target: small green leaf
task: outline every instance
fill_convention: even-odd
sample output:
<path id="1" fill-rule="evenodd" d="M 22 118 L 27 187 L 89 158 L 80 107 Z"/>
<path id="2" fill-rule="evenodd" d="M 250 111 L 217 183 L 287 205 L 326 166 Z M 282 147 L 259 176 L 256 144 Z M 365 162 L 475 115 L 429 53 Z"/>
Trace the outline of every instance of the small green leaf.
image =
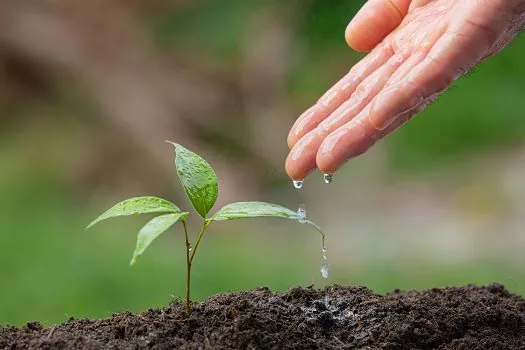
<path id="1" fill-rule="evenodd" d="M 296 212 L 281 206 L 273 204 L 261 202 L 235 202 L 237 203 L 232 203 L 225 206 L 215 213 L 209 220 L 216 221 L 234 220 L 246 218 L 269 217 L 277 217 L 295 220 L 299 222 L 308 224 L 314 227 L 324 236 L 323 232 L 319 226 L 310 220 L 306 220 L 303 216 L 298 215 Z"/>
<path id="2" fill-rule="evenodd" d="M 147 223 L 140 231 L 137 237 L 137 241 L 136 246 L 130 265 L 134 265 L 137 259 L 147 248 L 155 239 L 167 230 L 174 224 L 181 219 L 183 220 L 187 217 L 188 213 L 175 213 L 173 214 L 168 214 L 156 217 Z"/>
<path id="3" fill-rule="evenodd" d="M 273 204 L 261 202 L 235 202 L 225 206 L 216 212 L 211 219 L 215 221 L 232 220 L 244 218 L 267 217 L 280 217 L 294 219 L 305 219 L 302 217 L 298 216 L 296 212 L 281 206 Z"/>
<path id="4" fill-rule="evenodd" d="M 167 141 L 175 146 L 176 150 L 175 162 L 179 178 L 188 197 L 196 211 L 204 218 L 214 205 L 218 195 L 218 182 L 217 177 L 213 169 L 203 158 L 180 145 Z"/>
<path id="5" fill-rule="evenodd" d="M 153 197 L 137 197 L 128 199 L 117 204 L 108 210 L 87 226 L 86 230 L 90 229 L 94 225 L 106 219 L 115 217 L 149 213 L 180 213 L 180 209 L 174 204 L 161 198 Z"/>

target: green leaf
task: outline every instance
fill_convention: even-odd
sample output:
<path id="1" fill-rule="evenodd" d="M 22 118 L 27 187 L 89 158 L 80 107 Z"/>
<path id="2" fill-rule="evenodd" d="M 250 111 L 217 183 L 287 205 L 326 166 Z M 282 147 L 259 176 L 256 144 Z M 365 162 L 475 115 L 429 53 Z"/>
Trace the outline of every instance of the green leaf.
<path id="1" fill-rule="evenodd" d="M 213 169 L 203 158 L 180 145 L 167 141 L 175 146 L 176 150 L 175 162 L 178 175 L 186 194 L 197 212 L 204 218 L 214 205 L 218 195 L 218 182 L 217 177 Z"/>
<path id="2" fill-rule="evenodd" d="M 295 220 L 301 223 L 309 224 L 318 230 L 324 238 L 324 233 L 318 225 L 311 221 L 306 219 L 302 216 L 298 215 L 295 211 L 289 209 L 278 205 L 262 202 L 235 202 L 225 206 L 215 213 L 209 220 L 214 221 L 236 220 L 246 218 L 269 217 L 277 217 Z"/>
<path id="3" fill-rule="evenodd" d="M 128 199 L 117 204 L 108 210 L 88 225 L 86 231 L 99 222 L 109 218 L 149 213 L 181 213 L 180 209 L 174 204 L 161 198 L 153 197 L 137 197 Z"/>
<path id="4" fill-rule="evenodd" d="M 130 265 L 134 265 L 138 257 L 142 255 L 149 245 L 159 236 L 167 230 L 174 224 L 181 219 L 183 220 L 187 217 L 188 213 L 176 213 L 172 214 L 168 214 L 156 217 L 147 223 L 140 231 L 137 237 L 136 247 L 131 260 Z"/>

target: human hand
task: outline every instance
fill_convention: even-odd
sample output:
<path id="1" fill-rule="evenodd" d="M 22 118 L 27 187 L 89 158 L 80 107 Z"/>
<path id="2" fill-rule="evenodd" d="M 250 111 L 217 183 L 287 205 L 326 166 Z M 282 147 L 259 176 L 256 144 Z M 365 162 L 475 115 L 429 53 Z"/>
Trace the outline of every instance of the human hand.
<path id="1" fill-rule="evenodd" d="M 319 99 L 317 103 L 306 111 L 297 119 L 288 136 L 288 144 L 291 150 L 286 161 L 286 171 L 293 180 L 301 180 L 318 167 L 322 173 L 333 173 L 348 160 L 365 152 L 376 142 L 395 130 L 423 109 L 458 78 L 483 60 L 497 53 L 511 41 L 522 28 L 525 22 L 525 0 L 369 0 L 346 28 L 346 40 L 352 48 L 362 51 L 373 50 Z"/>

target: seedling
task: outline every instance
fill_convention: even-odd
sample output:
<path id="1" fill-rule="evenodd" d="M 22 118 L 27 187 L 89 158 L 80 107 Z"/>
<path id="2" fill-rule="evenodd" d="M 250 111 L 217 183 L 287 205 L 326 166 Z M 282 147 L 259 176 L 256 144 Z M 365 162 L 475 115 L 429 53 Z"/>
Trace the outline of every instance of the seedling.
<path id="1" fill-rule="evenodd" d="M 237 202 L 226 205 L 211 216 L 207 216 L 215 203 L 218 196 L 218 180 L 213 168 L 201 157 L 178 144 L 169 142 L 175 146 L 176 155 L 175 162 L 177 173 L 184 190 L 193 207 L 202 219 L 202 225 L 193 248 L 190 241 L 186 221 L 190 213 L 181 211 L 176 205 L 166 200 L 155 197 L 137 197 L 120 202 L 108 210 L 88 225 L 87 229 L 104 220 L 115 217 L 150 213 L 161 214 L 150 221 L 139 231 L 135 249 L 130 264 L 135 264 L 137 260 L 154 240 L 178 222 L 182 224 L 185 236 L 186 264 L 186 312 L 189 317 L 191 313 L 190 302 L 191 280 L 191 269 L 194 258 L 206 230 L 213 222 L 248 218 L 265 217 L 277 217 L 295 220 L 301 223 L 309 224 L 318 230 L 322 237 L 323 253 L 325 250 L 324 233 L 317 225 L 300 214 L 279 205 L 261 202 Z"/>

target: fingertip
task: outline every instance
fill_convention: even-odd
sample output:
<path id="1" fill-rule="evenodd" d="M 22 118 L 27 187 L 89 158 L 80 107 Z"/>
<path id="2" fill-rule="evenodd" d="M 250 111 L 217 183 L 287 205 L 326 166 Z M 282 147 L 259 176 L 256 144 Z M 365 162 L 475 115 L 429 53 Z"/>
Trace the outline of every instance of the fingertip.
<path id="1" fill-rule="evenodd" d="M 369 0 L 361 9 L 351 21 L 347 27 L 345 33 L 345 37 L 346 41 L 350 47 L 357 51 L 369 51 L 376 46 L 401 23 L 408 10 L 409 0 Z"/>
<path id="2" fill-rule="evenodd" d="M 316 155 L 316 165 L 319 170 L 324 173 L 333 173 L 339 168 L 338 153 L 340 145 L 338 145 L 341 136 L 347 132 L 342 130 L 344 128 L 339 128 L 331 134 L 324 139 L 319 148 Z"/>
<path id="3" fill-rule="evenodd" d="M 324 135 L 313 130 L 301 138 L 293 147 L 286 160 L 285 169 L 290 178 L 294 180 L 302 180 L 317 168 L 316 163 L 316 156 L 319 146 L 322 142 Z"/>
<path id="4" fill-rule="evenodd" d="M 333 161 L 329 160 L 324 157 L 320 158 L 319 157 L 316 161 L 317 163 L 317 167 L 320 171 L 321 172 L 325 174 L 333 174 L 337 171 L 339 167 L 334 165 L 336 164 Z"/>
<path id="5" fill-rule="evenodd" d="M 358 116 L 356 118 L 339 128 L 327 137 L 323 141 L 318 150 L 316 157 L 316 165 L 323 173 L 333 173 L 349 160 L 362 154 L 368 150 L 375 142 L 374 136 L 375 131 L 369 122 L 361 120 Z"/>
<path id="6" fill-rule="evenodd" d="M 324 152 L 320 149 L 316 157 L 316 165 L 319 170 L 323 173 L 328 174 L 332 174 L 339 170 L 345 163 L 352 159 L 357 157 L 365 152 L 369 148 L 361 146 L 353 149 L 346 150 L 341 154 L 332 154 L 328 152 Z"/>
<path id="7" fill-rule="evenodd" d="M 360 29 L 355 27 L 357 26 L 354 20 L 347 25 L 345 32 L 345 39 L 348 45 L 354 50 L 358 52 L 366 52 L 371 51 L 379 42 L 378 38 L 372 40 L 366 35 L 364 35 Z"/>
<path id="8" fill-rule="evenodd" d="M 316 156 L 316 165 L 319 170 L 323 173 L 328 173 L 332 174 L 336 172 L 340 165 L 337 162 L 332 153 L 326 150 L 326 146 L 324 142 L 323 142 Z"/>
<path id="9" fill-rule="evenodd" d="M 316 168 L 315 163 L 315 157 L 313 162 L 304 163 L 300 164 L 289 155 L 286 160 L 285 165 L 285 170 L 288 176 L 294 181 L 299 180 L 303 180 Z"/>

